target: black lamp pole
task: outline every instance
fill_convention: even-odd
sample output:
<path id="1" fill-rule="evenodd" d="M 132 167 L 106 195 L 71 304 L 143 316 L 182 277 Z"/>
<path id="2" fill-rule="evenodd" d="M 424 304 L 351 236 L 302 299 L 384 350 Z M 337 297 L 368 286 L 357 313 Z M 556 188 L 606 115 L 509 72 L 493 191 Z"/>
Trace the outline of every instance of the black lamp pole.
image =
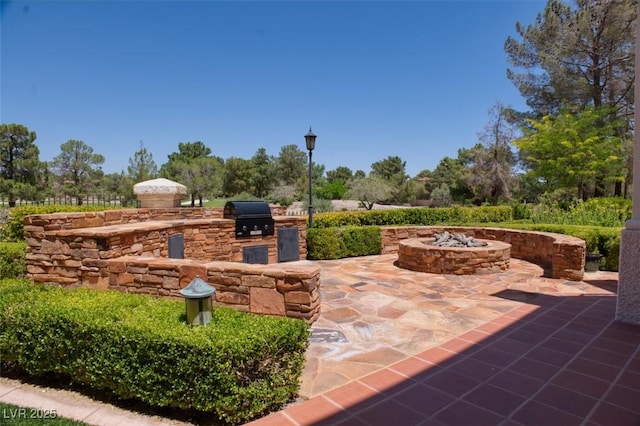
<path id="1" fill-rule="evenodd" d="M 309 132 L 305 136 L 306 146 L 309 153 L 309 209 L 308 207 L 309 215 L 309 228 L 313 227 L 313 217 L 312 194 L 312 152 L 315 146 L 316 135 L 312 131 L 310 126 Z"/>

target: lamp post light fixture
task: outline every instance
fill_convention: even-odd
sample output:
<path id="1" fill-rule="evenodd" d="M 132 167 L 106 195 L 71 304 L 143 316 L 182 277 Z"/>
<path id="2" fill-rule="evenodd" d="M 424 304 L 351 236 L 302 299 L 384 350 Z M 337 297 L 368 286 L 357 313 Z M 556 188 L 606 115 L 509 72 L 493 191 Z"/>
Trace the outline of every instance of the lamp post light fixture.
<path id="1" fill-rule="evenodd" d="M 197 275 L 186 287 L 178 292 L 185 298 L 187 323 L 191 325 L 207 325 L 211 321 L 212 315 L 212 296 L 217 290 L 208 284 Z"/>
<path id="2" fill-rule="evenodd" d="M 313 227 L 313 217 L 312 194 L 312 152 L 315 147 L 316 135 L 312 131 L 310 126 L 309 131 L 305 136 L 306 147 L 309 152 L 309 205 L 308 209 L 309 213 L 309 228 Z"/>

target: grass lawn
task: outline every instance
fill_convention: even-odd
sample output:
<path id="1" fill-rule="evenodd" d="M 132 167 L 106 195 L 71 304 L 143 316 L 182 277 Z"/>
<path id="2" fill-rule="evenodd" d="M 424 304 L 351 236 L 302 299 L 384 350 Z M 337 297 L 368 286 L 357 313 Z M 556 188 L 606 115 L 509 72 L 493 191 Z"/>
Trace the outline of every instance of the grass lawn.
<path id="1" fill-rule="evenodd" d="M 55 410 L 42 410 L 30 408 L 26 408 L 8 404 L 0 403 L 0 425 L 7 426 L 14 426 L 37 425 L 45 424 L 53 426 L 83 426 L 87 425 L 86 423 L 65 418 L 59 417 Z"/>

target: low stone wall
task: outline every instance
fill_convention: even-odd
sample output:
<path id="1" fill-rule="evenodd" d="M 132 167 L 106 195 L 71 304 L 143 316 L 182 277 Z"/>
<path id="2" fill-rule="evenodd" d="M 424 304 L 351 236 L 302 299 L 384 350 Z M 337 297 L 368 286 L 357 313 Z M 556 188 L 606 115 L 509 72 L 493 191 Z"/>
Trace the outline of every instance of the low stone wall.
<path id="1" fill-rule="evenodd" d="M 561 234 L 499 228 L 453 227 L 424 226 L 381 227 L 382 245 L 382 253 L 397 253 L 400 240 L 411 238 L 432 238 L 433 234 L 447 231 L 451 233 L 462 233 L 473 238 L 501 241 L 511 244 L 511 256 L 538 264 L 550 270 L 552 278 L 556 278 L 579 281 L 583 280 L 586 247 L 585 242 L 581 239 Z"/>
<path id="2" fill-rule="evenodd" d="M 172 259 L 137 256 L 126 256 L 107 261 L 109 276 L 108 288 L 128 292 L 180 298 L 179 289 L 186 287 L 197 275 L 216 288 L 215 305 L 231 307 L 244 312 L 298 318 L 311 323 L 317 319 L 320 313 L 320 267 L 304 266 L 286 267 L 282 264 L 268 265 L 257 265 L 232 262 L 201 262 L 188 259 Z"/>
<path id="3" fill-rule="evenodd" d="M 277 235 L 280 228 L 298 227 L 298 250 L 301 259 L 306 259 L 306 218 L 274 215 L 275 235 L 247 237 L 235 237 L 235 220 L 222 218 L 222 209 L 169 208 L 165 209 L 136 209 L 75 213 L 61 213 L 26 216 L 25 223 L 27 277 L 35 282 L 71 286 L 81 286 L 99 289 L 116 288 L 127 291 L 177 297 L 179 289 L 187 285 L 194 276 L 188 272 L 194 270 L 220 289 L 215 299 L 220 303 L 250 312 L 292 316 L 313 322 L 318 315 L 319 305 L 316 286 L 319 279 L 319 270 L 313 273 L 277 263 Z M 267 247 L 269 265 L 255 265 L 243 264 L 243 249 L 254 246 Z M 183 235 L 185 259 L 169 259 L 169 238 L 178 234 Z M 243 284 L 235 286 L 229 284 L 234 276 Z"/>

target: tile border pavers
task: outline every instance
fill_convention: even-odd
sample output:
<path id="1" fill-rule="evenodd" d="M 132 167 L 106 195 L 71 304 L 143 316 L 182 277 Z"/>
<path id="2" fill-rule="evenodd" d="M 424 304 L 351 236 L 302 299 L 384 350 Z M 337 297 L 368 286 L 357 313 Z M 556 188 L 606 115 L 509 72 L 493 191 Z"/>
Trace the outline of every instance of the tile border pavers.
<path id="1" fill-rule="evenodd" d="M 634 349 L 622 347 L 626 354 L 624 365 L 618 365 L 615 376 L 607 384 L 607 390 L 598 398 L 593 398 L 587 394 L 588 389 L 571 389 L 560 386 L 554 381 L 563 374 L 582 374 L 571 368 L 573 362 L 590 353 L 591 346 L 604 336 L 614 334 L 616 324 L 613 317 L 615 308 L 608 298 L 615 300 L 615 295 L 602 295 L 582 296 L 578 299 L 566 299 L 576 295 L 542 296 L 546 299 L 543 306 L 522 305 L 476 328 L 463 333 L 441 345 L 395 363 L 368 375 L 275 414 L 250 423 L 255 426 L 267 425 L 274 417 L 285 418 L 294 425 L 336 424 L 347 419 L 361 425 L 366 412 L 373 406 L 389 404 L 389 410 L 394 408 L 389 402 L 404 389 L 393 390 L 394 385 L 414 386 L 419 377 L 430 370 L 438 374 L 472 357 L 465 352 L 467 337 L 482 347 L 482 342 L 497 337 L 496 342 L 509 340 L 515 342 L 510 337 L 516 330 L 527 327 L 539 320 L 555 314 L 554 310 L 565 308 L 573 314 L 566 324 L 520 353 L 508 364 L 498 367 L 493 377 L 503 374 L 525 378 L 509 368 L 522 361 L 535 362 L 545 366 L 547 373 L 541 372 L 541 378 L 531 371 L 528 380 L 536 384 L 533 392 L 519 396 L 494 384 L 489 386 L 514 396 L 514 400 L 521 403 L 500 420 L 520 424 L 517 419 L 537 419 L 551 425 L 554 421 L 577 424 L 616 409 L 606 398 L 615 391 L 617 397 L 622 400 L 619 380 L 636 357 L 640 356 L 640 328 L 633 329 L 632 333 L 637 331 L 639 337 L 628 345 Z M 423 418 L 424 422 L 453 420 L 456 414 L 446 407 L 456 407 L 456 412 L 464 407 L 487 419 L 495 418 L 484 409 L 467 401 L 468 396 L 492 381 L 488 379 L 480 381 L 437 412 L 436 417 Z M 553 336 L 557 333 L 561 334 L 586 318 L 598 329 L 592 334 L 582 330 L 582 334 L 590 337 L 580 350 L 571 355 L 572 347 L 566 347 L 567 355 L 548 347 L 564 341 Z M 606 369 L 614 367 L 588 359 L 595 370 L 581 376 L 588 380 L 597 380 L 597 369 Z M 617 406 L 620 411 L 618 418 L 640 420 L 640 410 L 636 413 L 629 411 L 629 407 Z M 557 360 L 547 359 L 551 364 L 528 357 L 542 352 L 560 355 Z M 358 387 L 365 390 L 365 396 L 359 398 L 354 391 Z M 334 416 L 336 406 L 342 407 L 344 411 L 339 418 Z M 555 400 L 549 396 L 558 392 L 566 397 Z M 298 414 L 314 411 L 313 421 L 307 416 Z M 329 406 L 328 416 L 324 416 L 319 410 Z M 585 401 L 593 401 L 586 412 Z M 624 339 L 623 332 L 618 332 L 616 337 Z M 595 316 L 589 315 L 590 311 L 599 313 Z M 423 380 L 428 387 L 430 378 Z M 351 401 L 357 406 L 350 405 L 344 401 Z M 399 380 L 399 376 L 405 376 L 405 381 Z M 435 394 L 442 391 L 431 388 Z M 591 357 L 604 355 L 595 353 Z M 456 357 L 462 358 L 453 363 Z M 576 408 L 580 403 L 583 408 Z"/>

